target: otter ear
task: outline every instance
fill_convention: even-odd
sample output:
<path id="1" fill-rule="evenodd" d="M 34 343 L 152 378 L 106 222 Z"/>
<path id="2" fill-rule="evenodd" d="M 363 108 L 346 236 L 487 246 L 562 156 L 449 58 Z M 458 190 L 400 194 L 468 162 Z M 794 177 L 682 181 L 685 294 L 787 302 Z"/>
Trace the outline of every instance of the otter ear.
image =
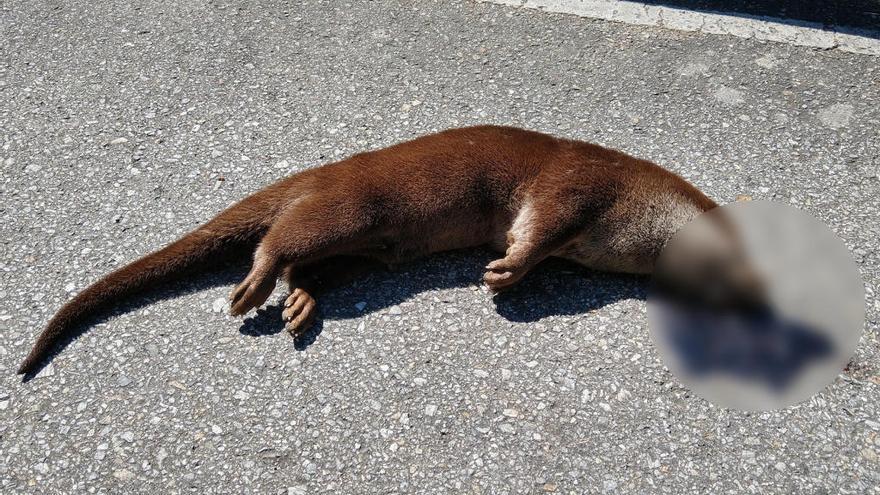
<path id="1" fill-rule="evenodd" d="M 740 194 L 736 196 L 735 201 L 738 202 L 743 202 L 752 201 L 752 196 L 744 194 Z"/>

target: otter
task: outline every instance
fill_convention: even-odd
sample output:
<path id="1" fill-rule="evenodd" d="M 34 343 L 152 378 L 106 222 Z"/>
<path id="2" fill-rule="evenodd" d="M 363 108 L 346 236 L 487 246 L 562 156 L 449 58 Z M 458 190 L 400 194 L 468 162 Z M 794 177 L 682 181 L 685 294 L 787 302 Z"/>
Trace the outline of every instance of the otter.
<path id="1" fill-rule="evenodd" d="M 486 246 L 504 254 L 487 265 L 483 281 L 494 292 L 510 287 L 546 257 L 560 257 L 596 270 L 649 275 L 664 244 L 685 223 L 718 205 L 681 177 L 653 163 L 602 146 L 511 127 L 479 126 L 448 130 L 296 173 L 238 202 L 184 237 L 103 277 L 70 300 L 51 319 L 18 370 L 18 374 L 33 375 L 85 318 L 121 300 L 190 270 L 216 262 L 220 256 L 243 249 L 253 254 L 252 269 L 230 294 L 230 313 L 238 316 L 262 305 L 273 291 L 279 277 L 291 288 L 282 313 L 286 330 L 296 337 L 308 328 L 317 314 L 315 298 L 318 291 L 343 284 L 366 271 L 446 250 Z"/>

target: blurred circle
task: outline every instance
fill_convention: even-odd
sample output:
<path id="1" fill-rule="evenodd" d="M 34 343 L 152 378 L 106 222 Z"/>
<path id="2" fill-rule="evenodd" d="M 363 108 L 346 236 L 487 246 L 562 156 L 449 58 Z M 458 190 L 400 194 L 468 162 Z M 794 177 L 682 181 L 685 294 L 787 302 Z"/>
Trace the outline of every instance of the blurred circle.
<path id="1" fill-rule="evenodd" d="M 820 221 L 789 205 L 762 201 L 733 203 L 707 212 L 681 228 L 665 246 L 657 261 L 648 298 L 649 332 L 665 364 L 682 383 L 702 397 L 720 406 L 752 411 L 777 409 L 801 402 L 828 386 L 848 363 L 859 341 L 864 323 L 864 288 L 856 265 L 842 241 Z"/>

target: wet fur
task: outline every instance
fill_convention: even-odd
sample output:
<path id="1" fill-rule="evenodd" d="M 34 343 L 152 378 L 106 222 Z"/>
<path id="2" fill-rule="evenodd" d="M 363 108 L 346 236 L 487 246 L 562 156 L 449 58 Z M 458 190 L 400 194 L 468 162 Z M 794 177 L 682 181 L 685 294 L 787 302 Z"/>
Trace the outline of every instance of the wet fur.
<path id="1" fill-rule="evenodd" d="M 254 267 L 230 295 L 232 314 L 243 314 L 264 303 L 282 276 L 292 288 L 283 312 L 288 330 L 295 334 L 307 328 L 316 314 L 314 294 L 326 287 L 341 284 L 379 264 L 390 265 L 440 251 L 487 245 L 505 254 L 488 265 L 484 280 L 494 291 L 513 285 L 538 262 L 550 256 L 564 257 L 594 269 L 649 274 L 662 246 L 681 225 L 717 204 L 680 177 L 652 163 L 599 146 L 509 127 L 483 126 L 445 131 L 295 174 L 246 198 L 183 238 L 102 278 L 70 301 L 52 318 L 17 372 L 32 374 L 82 319 L 112 304 L 236 248 L 254 250 Z"/>

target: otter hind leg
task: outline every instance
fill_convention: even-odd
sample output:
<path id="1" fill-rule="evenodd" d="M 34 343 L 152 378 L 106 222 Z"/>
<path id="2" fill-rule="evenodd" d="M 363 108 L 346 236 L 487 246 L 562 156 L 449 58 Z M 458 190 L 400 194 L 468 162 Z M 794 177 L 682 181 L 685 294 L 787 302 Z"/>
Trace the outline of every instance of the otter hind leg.
<path id="1" fill-rule="evenodd" d="M 352 250 L 362 241 L 363 235 L 374 223 L 354 198 L 339 198 L 334 193 L 320 196 L 307 196 L 297 201 L 280 214 L 261 241 L 255 252 L 253 266 L 246 278 L 231 292 L 231 315 L 241 315 L 263 304 L 271 293 L 282 270 L 289 265 L 298 266 L 316 262 Z"/>
<path id="2" fill-rule="evenodd" d="M 242 282 L 235 287 L 229 296 L 230 304 L 230 314 L 236 316 L 245 314 L 252 308 L 259 307 L 268 299 L 275 287 L 277 276 L 277 262 L 263 252 L 261 245 L 255 253 L 255 260 L 251 270 Z"/>
<path id="3" fill-rule="evenodd" d="M 317 303 L 315 297 L 321 293 L 347 284 L 359 277 L 383 267 L 380 262 L 365 257 L 341 255 L 332 257 L 304 266 L 297 266 L 289 265 L 285 270 L 284 277 L 288 284 L 290 292 L 284 303 L 282 314 L 286 330 L 294 337 L 300 336 L 310 328 L 318 313 Z"/>

